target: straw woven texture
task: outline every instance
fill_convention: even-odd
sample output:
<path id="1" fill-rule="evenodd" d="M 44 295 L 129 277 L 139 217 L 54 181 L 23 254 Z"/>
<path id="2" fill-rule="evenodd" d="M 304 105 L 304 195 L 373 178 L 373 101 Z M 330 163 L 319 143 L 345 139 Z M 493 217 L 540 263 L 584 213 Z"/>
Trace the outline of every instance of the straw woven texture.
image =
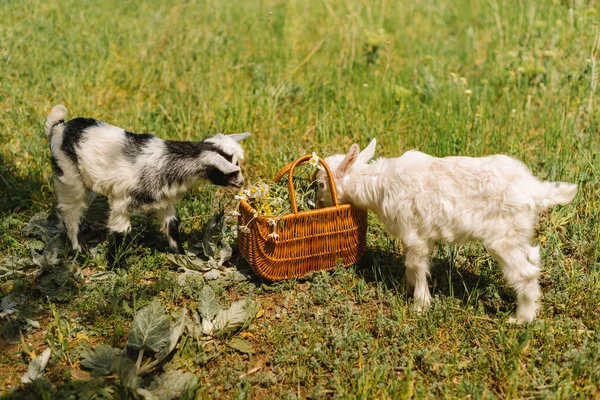
<path id="1" fill-rule="evenodd" d="M 333 206 L 314 210 L 298 212 L 293 184 L 293 172 L 296 167 L 307 162 L 312 156 L 306 155 L 284 167 L 274 178 L 275 183 L 288 173 L 288 185 L 292 212 L 285 215 L 280 219 L 284 224 L 278 228 L 279 239 L 267 236 L 274 230 L 269 224 L 270 218 L 259 216 L 255 218 L 253 208 L 245 201 L 241 201 L 239 225 L 248 225 L 249 233 L 238 232 L 238 242 L 241 253 L 259 276 L 274 281 L 299 277 L 313 271 L 330 270 L 340 263 L 346 266 L 356 263 L 366 250 L 367 212 L 359 209 L 350 204 L 339 205 L 331 171 L 325 162 L 319 158 L 319 162 L 326 170 L 332 194 Z"/>

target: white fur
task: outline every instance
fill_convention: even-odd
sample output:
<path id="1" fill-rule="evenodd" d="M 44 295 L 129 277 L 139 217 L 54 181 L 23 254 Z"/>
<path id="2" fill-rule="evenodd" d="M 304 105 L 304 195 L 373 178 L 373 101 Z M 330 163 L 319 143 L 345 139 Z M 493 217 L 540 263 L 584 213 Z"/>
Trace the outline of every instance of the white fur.
<path id="1" fill-rule="evenodd" d="M 154 212 L 161 223 L 161 230 L 166 234 L 172 249 L 177 250 L 178 244 L 168 231 L 169 223 L 177 217 L 174 204 L 197 180 L 208 178 L 197 172 L 211 168 L 231 177 L 227 185 L 239 187 L 244 183 L 239 164 L 244 158 L 244 152 L 238 141 L 248 137 L 249 133 L 226 135 L 218 134 L 204 140 L 232 158 L 230 162 L 214 150 L 202 150 L 196 158 L 177 159 L 177 165 L 172 165 L 172 153 L 167 152 L 167 142 L 153 136 L 141 145 L 135 146 L 127 142 L 127 133 L 121 128 L 98 121 L 96 125 L 81 130 L 81 137 L 75 148 L 77 160 L 70 158 L 63 147 L 64 133 L 67 125 L 64 121 L 67 111 L 63 105 L 57 105 L 51 110 L 46 122 L 46 132 L 50 140 L 51 152 L 61 173 L 55 173 L 55 183 L 58 199 L 58 209 L 73 248 L 80 252 L 82 248 L 78 237 L 80 220 L 87 206 L 90 192 L 107 196 L 111 208 L 107 227 L 112 232 L 127 232 L 130 228 L 130 213 L 136 208 Z M 135 195 L 136 190 L 143 190 L 155 200 L 137 205 Z"/>
<path id="2" fill-rule="evenodd" d="M 374 152 L 375 139 L 361 154 L 357 145 L 353 145 L 346 156 L 333 156 L 326 159 L 333 173 L 339 200 L 343 203 L 349 202 L 361 208 L 372 210 L 384 224 L 389 232 L 400 239 L 404 247 L 407 285 L 414 289 L 414 307 L 417 313 L 427 308 L 432 301 L 426 279 L 429 274 L 429 259 L 436 241 L 458 244 L 480 239 L 501 267 L 505 277 L 517 293 L 516 322 L 529 322 L 536 316 L 540 294 L 538 279 L 541 270 L 539 246 L 531 246 L 530 241 L 539 212 L 555 205 L 569 203 L 576 194 L 577 184 L 542 182 L 535 178 L 524 164 L 508 156 L 496 155 L 481 158 L 459 157 L 436 158 L 417 151 L 410 151 L 398 158 L 387 159 L 381 158 L 368 164 Z M 319 173 L 318 201 L 328 206 L 331 202 L 324 172 Z"/>

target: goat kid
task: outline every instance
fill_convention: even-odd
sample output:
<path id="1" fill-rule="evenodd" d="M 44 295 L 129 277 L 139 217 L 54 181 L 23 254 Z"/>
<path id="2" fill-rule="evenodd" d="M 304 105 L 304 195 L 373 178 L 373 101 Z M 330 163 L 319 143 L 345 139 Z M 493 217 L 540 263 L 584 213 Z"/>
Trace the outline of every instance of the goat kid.
<path id="1" fill-rule="evenodd" d="M 58 198 L 58 211 L 74 251 L 81 251 L 84 241 L 79 228 L 81 219 L 87 207 L 90 193 L 107 196 L 110 207 L 108 229 L 114 236 L 113 245 L 109 247 L 107 258 L 110 265 L 114 264 L 117 251 L 122 245 L 124 234 L 130 230 L 130 214 L 135 209 L 154 212 L 173 252 L 183 254 L 184 250 L 179 241 L 179 222 L 174 204 L 196 181 L 205 179 L 217 185 L 240 188 L 244 181 L 239 164 L 244 158 L 244 151 L 238 142 L 251 134 L 243 133 L 227 135 L 217 134 L 199 142 L 188 142 L 163 140 L 151 134 L 135 134 L 118 127 L 90 118 L 75 118 L 65 123 L 67 109 L 62 105 L 56 105 L 47 117 L 46 132 L 50 142 L 55 186 Z"/>
<path id="2" fill-rule="evenodd" d="M 360 208 L 372 210 L 384 224 L 389 232 L 401 240 L 405 255 L 407 285 L 413 289 L 414 308 L 417 313 L 425 310 L 432 300 L 426 280 L 429 273 L 429 259 L 436 241 L 460 244 L 479 239 L 499 263 L 505 277 L 517 294 L 516 318 L 511 318 L 511 322 L 528 322 L 534 319 L 538 306 L 537 302 L 541 294 L 538 279 L 541 270 L 539 246 L 531 246 L 531 239 L 538 214 L 556 204 L 569 204 L 577 192 L 577 185 L 563 182 L 542 182 L 535 178 L 522 162 L 504 155 L 496 155 L 478 158 L 462 157 L 437 158 L 417 151 L 409 151 L 398 158 L 380 158 L 368 164 L 375 152 L 376 142 L 374 138 L 370 145 L 361 153 L 357 144 L 352 145 L 348 154 L 332 156 L 325 160 L 333 171 L 339 202 L 351 203 Z M 324 172 L 319 171 L 317 201 L 324 205 L 331 205 L 331 198 Z"/>

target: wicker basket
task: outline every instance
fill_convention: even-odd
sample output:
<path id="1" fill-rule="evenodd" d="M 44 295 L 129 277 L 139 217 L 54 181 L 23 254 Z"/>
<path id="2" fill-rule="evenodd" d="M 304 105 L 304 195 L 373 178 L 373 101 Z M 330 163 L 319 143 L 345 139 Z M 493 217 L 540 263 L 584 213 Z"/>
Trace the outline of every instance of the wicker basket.
<path id="1" fill-rule="evenodd" d="M 305 163 L 310 159 L 312 155 L 306 155 L 284 167 L 275 177 L 273 181 L 277 182 L 287 173 L 288 178 L 291 212 L 282 217 L 283 225 L 277 231 L 279 238 L 268 237 L 274 228 L 268 224 L 270 219 L 260 216 L 254 218 L 254 209 L 245 201 L 241 200 L 239 224 L 249 226 L 249 233 L 238 232 L 238 242 L 241 253 L 259 276 L 274 281 L 299 277 L 313 271 L 330 270 L 340 263 L 346 266 L 356 263 L 366 250 L 367 211 L 361 210 L 350 204 L 339 204 L 331 171 L 325 162 L 319 157 L 319 162 L 326 170 L 334 206 L 313 210 L 298 212 L 293 184 L 293 172 L 296 167 Z"/>

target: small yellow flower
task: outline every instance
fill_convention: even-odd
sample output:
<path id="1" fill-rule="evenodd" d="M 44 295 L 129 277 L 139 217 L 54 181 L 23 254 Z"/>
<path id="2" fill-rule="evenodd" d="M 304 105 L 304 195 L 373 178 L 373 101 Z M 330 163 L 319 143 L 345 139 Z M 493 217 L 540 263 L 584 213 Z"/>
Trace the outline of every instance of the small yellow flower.
<path id="1" fill-rule="evenodd" d="M 463 92 L 467 95 L 471 95 L 472 94 L 472 90 L 471 89 L 467 89 Z"/>

